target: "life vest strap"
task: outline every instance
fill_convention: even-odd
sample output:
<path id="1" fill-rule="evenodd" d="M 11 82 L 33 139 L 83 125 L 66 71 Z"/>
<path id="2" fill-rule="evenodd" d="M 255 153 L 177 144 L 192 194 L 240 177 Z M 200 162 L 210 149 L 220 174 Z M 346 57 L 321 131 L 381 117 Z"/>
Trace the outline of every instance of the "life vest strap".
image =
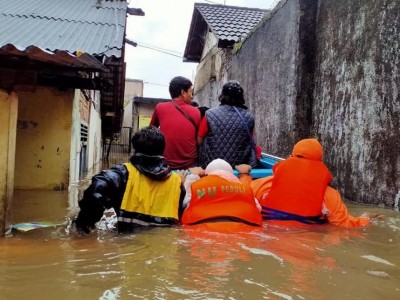
<path id="1" fill-rule="evenodd" d="M 252 226 L 259 226 L 259 224 L 252 223 L 246 220 L 239 218 L 230 216 L 226 216 L 224 217 L 215 217 L 211 218 L 203 219 L 199 221 L 188 224 L 191 225 L 196 225 L 204 223 L 211 223 L 228 222 L 241 223 Z"/>
<path id="2" fill-rule="evenodd" d="M 308 224 L 325 224 L 327 221 L 325 217 L 322 214 L 317 216 L 301 216 L 270 208 L 263 206 L 262 205 L 262 209 L 261 213 L 264 220 L 271 220 L 292 221 L 297 221 L 301 223 Z"/>

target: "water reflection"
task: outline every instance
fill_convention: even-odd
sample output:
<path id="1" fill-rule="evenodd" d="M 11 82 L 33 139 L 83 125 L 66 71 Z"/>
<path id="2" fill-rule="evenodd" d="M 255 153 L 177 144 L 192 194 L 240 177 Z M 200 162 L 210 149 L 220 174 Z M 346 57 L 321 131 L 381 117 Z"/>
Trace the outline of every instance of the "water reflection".
<path id="1" fill-rule="evenodd" d="M 378 209 L 386 218 L 365 229 L 346 229 L 330 226 L 299 228 L 288 228 L 266 223 L 261 230 L 243 231 L 232 233 L 205 230 L 201 228 L 157 228 L 142 230 L 130 235 L 118 235 L 111 229 L 115 219 L 111 213 L 101 222 L 98 231 L 84 238 L 69 230 L 68 218 L 76 213 L 76 200 L 83 187 L 77 185 L 73 196 L 65 192 L 24 191 L 15 193 L 12 222 L 50 221 L 64 225 L 25 232 L 13 232 L 12 236 L 0 240 L 0 289 L 1 299 L 136 299 L 311 299 L 400 299 L 400 260 L 399 256 L 400 234 L 400 217 L 398 212 Z M 365 210 L 364 206 L 350 205 L 350 211 L 357 216 Z"/>

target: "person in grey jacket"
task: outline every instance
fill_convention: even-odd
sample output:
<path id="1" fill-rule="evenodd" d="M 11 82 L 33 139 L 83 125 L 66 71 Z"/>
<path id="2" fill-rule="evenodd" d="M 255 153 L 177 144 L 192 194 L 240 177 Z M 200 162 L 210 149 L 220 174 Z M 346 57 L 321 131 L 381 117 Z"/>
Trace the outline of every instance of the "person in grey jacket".
<path id="1" fill-rule="evenodd" d="M 247 109 L 245 105 L 244 92 L 238 81 L 229 81 L 223 85 L 219 100 L 221 103 L 218 107 L 207 110 L 200 126 L 198 134 L 199 154 L 199 164 L 203 169 L 213 160 L 219 158 L 225 160 L 232 166 L 243 164 L 247 164 L 255 167 L 257 163 L 255 144 L 254 145 L 253 134 L 255 123 L 254 117 Z"/>

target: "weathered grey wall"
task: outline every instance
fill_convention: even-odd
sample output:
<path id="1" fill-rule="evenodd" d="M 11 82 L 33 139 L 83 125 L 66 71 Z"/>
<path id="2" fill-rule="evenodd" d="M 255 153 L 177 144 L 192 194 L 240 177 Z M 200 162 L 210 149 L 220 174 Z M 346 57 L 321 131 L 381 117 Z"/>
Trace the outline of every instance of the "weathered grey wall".
<path id="1" fill-rule="evenodd" d="M 233 58 L 225 76 L 220 81 L 212 82 L 214 87 L 220 87 L 225 80 L 234 79 L 240 81 L 245 91 L 248 106 L 256 118 L 256 140 L 266 152 L 284 157 L 289 155 L 294 144 L 301 138 L 314 137 L 320 139 L 325 149 L 324 159 L 335 178 L 333 185 L 339 188 L 345 198 L 360 202 L 396 208 L 400 197 L 400 122 L 399 69 L 400 1 L 396 0 L 282 0 L 272 14 L 243 44 Z M 210 89 L 211 84 L 202 91 Z"/>
<path id="2" fill-rule="evenodd" d="M 390 207 L 395 206 L 395 198 L 400 196 L 400 93 L 400 0 L 335 0 L 320 0 L 317 31 L 317 46 L 314 100 L 314 116 L 313 129 L 321 137 L 324 147 L 329 149 L 326 160 L 335 176 L 334 182 L 345 196 L 357 201 Z"/>
<path id="3" fill-rule="evenodd" d="M 294 144 L 300 139 L 310 135 L 310 125 L 312 120 L 309 96 L 312 91 L 312 83 L 309 70 L 312 65 L 313 60 L 307 60 L 307 52 L 304 51 L 304 47 L 314 46 L 314 40 L 310 45 L 309 40 L 315 25 L 309 31 L 310 22 L 314 25 L 316 17 L 316 5 L 306 4 L 311 1 L 281 1 L 268 20 L 262 24 L 242 46 L 240 50 L 232 59 L 232 64 L 228 72 L 228 78 L 237 80 L 244 86 L 247 104 L 256 117 L 256 142 L 262 146 L 264 152 L 286 157 L 290 152 Z M 304 36 L 302 32 L 307 31 L 308 35 Z"/>
<path id="4" fill-rule="evenodd" d="M 193 100 L 198 102 L 201 106 L 214 107 L 218 105 L 218 98 L 224 79 L 226 67 L 225 63 L 230 63 L 232 55 L 230 49 L 219 49 L 215 44 L 199 64 L 197 68 L 196 78 L 194 85 L 195 94 Z"/>

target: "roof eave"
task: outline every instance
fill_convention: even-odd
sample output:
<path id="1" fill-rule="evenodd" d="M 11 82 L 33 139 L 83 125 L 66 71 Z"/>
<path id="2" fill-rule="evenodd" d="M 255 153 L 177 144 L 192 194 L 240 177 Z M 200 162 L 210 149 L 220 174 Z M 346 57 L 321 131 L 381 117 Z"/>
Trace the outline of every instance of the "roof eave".
<path id="1" fill-rule="evenodd" d="M 199 62 L 200 60 L 203 48 L 202 38 L 206 33 L 208 29 L 208 25 L 196 7 L 194 7 L 192 18 L 185 49 L 183 57 L 183 62 Z"/>

